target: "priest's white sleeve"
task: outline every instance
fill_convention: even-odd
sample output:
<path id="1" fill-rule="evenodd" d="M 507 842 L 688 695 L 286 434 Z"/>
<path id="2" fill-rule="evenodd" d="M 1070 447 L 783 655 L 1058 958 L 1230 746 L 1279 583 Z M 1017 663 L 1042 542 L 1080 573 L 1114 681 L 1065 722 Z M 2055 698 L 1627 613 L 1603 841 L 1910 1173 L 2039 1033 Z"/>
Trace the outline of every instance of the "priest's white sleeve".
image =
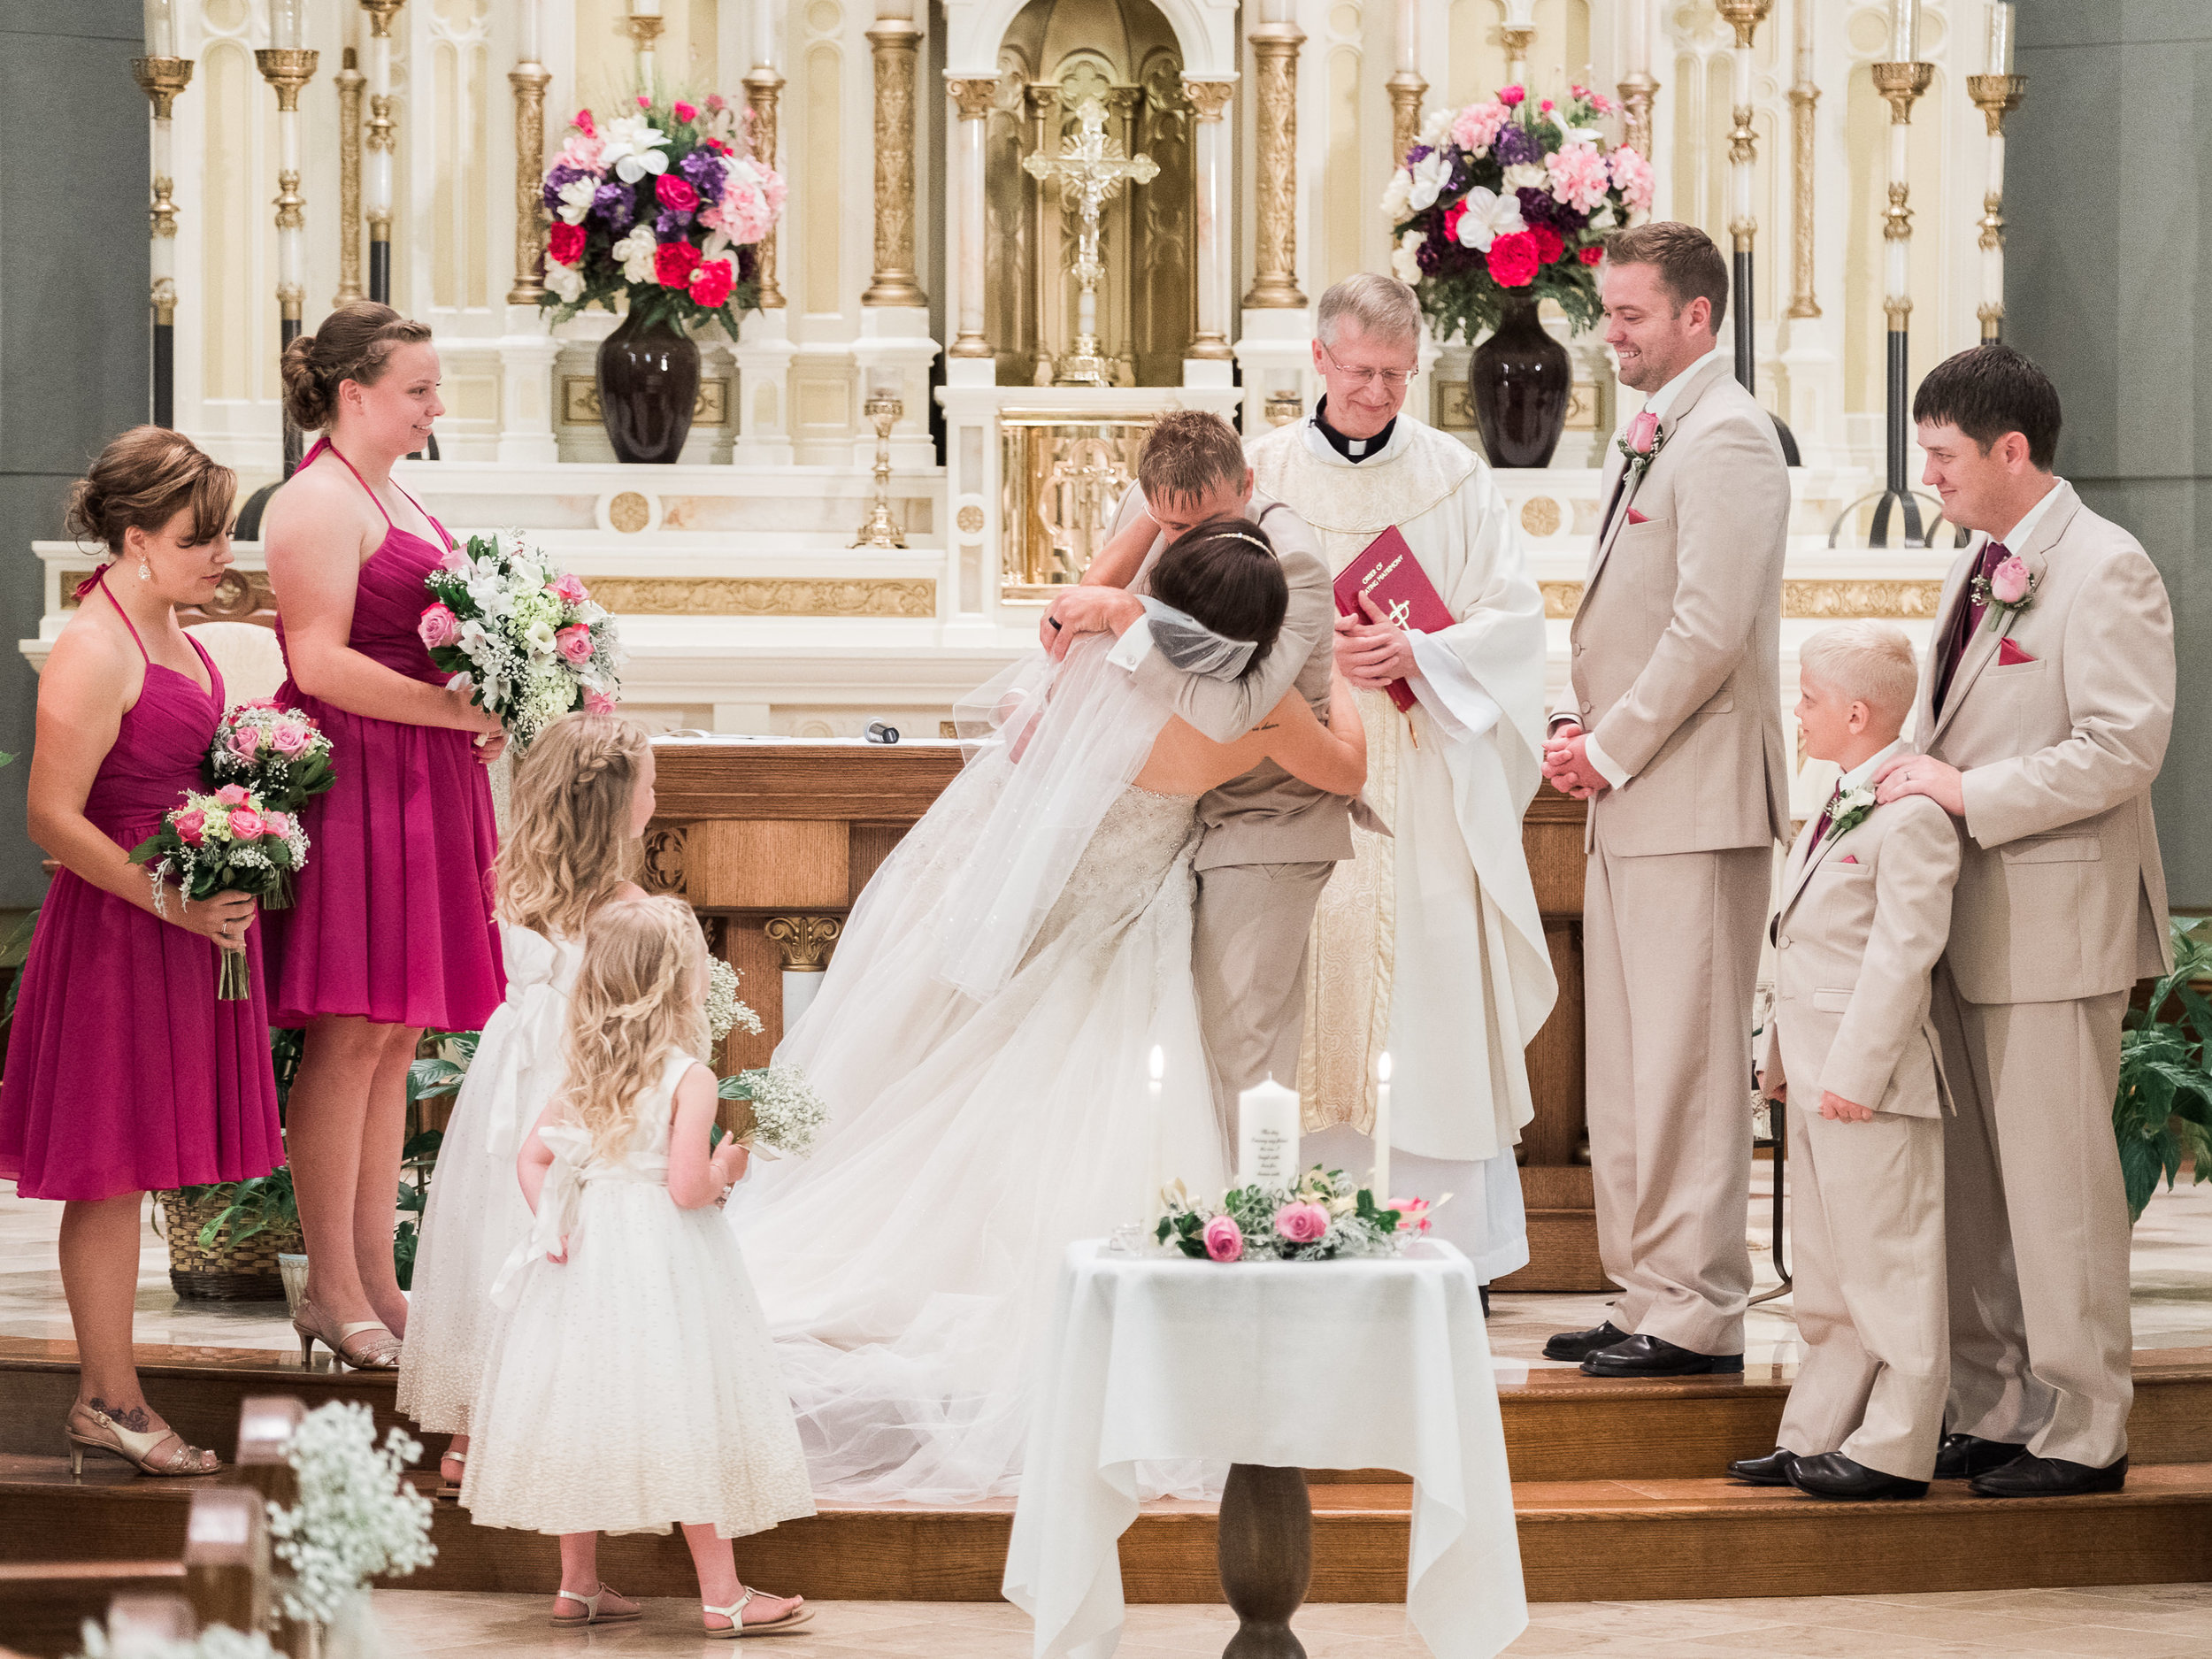
<path id="1" fill-rule="evenodd" d="M 1488 733 L 1502 716 L 1501 705 L 1488 695 L 1465 662 L 1440 641 L 1421 632 L 1409 630 L 1408 638 L 1419 672 L 1409 680 L 1409 687 L 1449 741 L 1471 742 Z"/>

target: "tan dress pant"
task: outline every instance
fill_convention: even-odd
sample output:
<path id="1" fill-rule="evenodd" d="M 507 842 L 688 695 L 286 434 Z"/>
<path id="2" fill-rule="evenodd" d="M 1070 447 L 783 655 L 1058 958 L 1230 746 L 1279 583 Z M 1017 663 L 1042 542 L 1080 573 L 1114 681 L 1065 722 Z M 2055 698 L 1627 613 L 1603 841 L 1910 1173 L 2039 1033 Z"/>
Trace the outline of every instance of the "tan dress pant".
<path id="1" fill-rule="evenodd" d="M 1336 866 L 1333 861 L 1268 864 L 1224 865 L 1199 870 L 1194 933 L 1194 968 L 1198 1009 L 1219 1119 L 1235 1146 L 1237 1094 L 1271 1076 L 1286 1087 L 1294 1087 L 1302 1032 L 1308 950 L 1317 900 Z"/>
<path id="2" fill-rule="evenodd" d="M 1949 1372 L 1944 1210 L 1944 1120 L 1881 1112 L 1863 1123 L 1822 1118 L 1811 1093 L 1801 1106 L 1792 1090 L 1787 1164 L 1796 1325 L 1806 1349 L 1786 1405 L 1777 1443 L 1803 1457 L 1839 1450 L 1863 1466 L 1912 1481 L 1931 1479 L 1943 1425 Z"/>
<path id="3" fill-rule="evenodd" d="M 2102 1469 L 2124 1455 L 2132 1392 L 2129 1212 L 2112 1125 L 2126 992 L 2048 1003 L 1974 1004 L 1961 996 L 1946 964 L 1934 973 L 1932 1012 L 1957 1112 L 1947 1124 L 1946 1168 L 1952 1356 L 1948 1425 L 1952 1431 L 2029 1446 L 2033 1454 Z"/>
<path id="4" fill-rule="evenodd" d="M 1768 847 L 1635 856 L 1609 853 L 1601 833 L 1586 862 L 1584 922 L 1587 1101 L 1601 1258 L 1606 1274 L 1624 1289 L 1610 1317 L 1617 1326 L 1713 1356 L 1740 1354 L 1751 1272 L 1746 1231 L 1752 1132 L 1749 1120 L 1751 1010 L 1773 861 Z"/>

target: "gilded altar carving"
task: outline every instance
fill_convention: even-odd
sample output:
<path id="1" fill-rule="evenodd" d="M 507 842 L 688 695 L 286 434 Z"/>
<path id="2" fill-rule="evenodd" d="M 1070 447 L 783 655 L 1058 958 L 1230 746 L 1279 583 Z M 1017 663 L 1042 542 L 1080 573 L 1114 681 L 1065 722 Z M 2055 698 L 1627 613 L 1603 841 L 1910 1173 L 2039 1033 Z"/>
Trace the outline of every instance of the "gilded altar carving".
<path id="1" fill-rule="evenodd" d="M 874 273 L 861 303 L 867 306 L 922 307 L 929 303 L 915 273 L 915 174 L 913 148 L 915 70 L 921 29 L 910 19 L 884 19 L 866 31 L 873 56 L 875 101 L 874 134 Z"/>
<path id="2" fill-rule="evenodd" d="M 519 64 L 507 75 L 514 94 L 516 144 L 514 283 L 505 298 L 509 305 L 534 305 L 546 292 L 542 280 L 548 218 L 542 197 L 544 99 L 552 74 L 540 63 Z"/>
<path id="3" fill-rule="evenodd" d="M 1298 52 L 1305 36 L 1294 22 L 1254 25 L 1246 31 L 1256 61 L 1257 165 L 1255 279 L 1242 303 L 1249 309 L 1301 309 L 1308 303 L 1295 283 L 1296 116 L 1295 106 Z"/>
<path id="4" fill-rule="evenodd" d="M 742 79 L 752 122 L 750 134 L 754 155 L 763 165 L 772 167 L 776 163 L 780 94 L 785 80 L 772 66 L 757 66 Z M 776 232 L 772 227 L 757 245 L 755 257 L 758 305 L 764 310 L 783 308 L 786 303 L 776 279 Z"/>
<path id="5" fill-rule="evenodd" d="M 826 971 L 832 946 L 841 934 L 842 922 L 838 917 L 825 915 L 792 915 L 774 917 L 765 923 L 763 931 L 781 954 L 783 970 L 787 972 L 818 972 Z"/>
<path id="6" fill-rule="evenodd" d="M 595 600 L 618 615 L 670 615 L 928 618 L 936 615 L 936 582 L 930 578 L 696 578 L 588 576 L 583 579 Z"/>
<path id="7" fill-rule="evenodd" d="M 1103 544 L 1113 511 L 1136 473 L 1138 457 L 1152 421 L 1145 417 L 1087 422 L 1008 419 L 1003 425 L 1002 600 L 1015 603 L 1045 603 L 1059 589 L 1079 581 L 1097 548 Z"/>

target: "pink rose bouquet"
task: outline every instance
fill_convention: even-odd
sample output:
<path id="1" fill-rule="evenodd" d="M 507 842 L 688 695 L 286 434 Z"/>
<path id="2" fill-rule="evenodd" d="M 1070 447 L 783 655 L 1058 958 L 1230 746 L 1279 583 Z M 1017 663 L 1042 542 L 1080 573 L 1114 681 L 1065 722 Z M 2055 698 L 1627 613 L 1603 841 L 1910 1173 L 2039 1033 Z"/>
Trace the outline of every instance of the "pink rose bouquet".
<path id="1" fill-rule="evenodd" d="M 449 687 L 469 691 L 472 701 L 499 717 L 518 748 L 525 747 L 550 721 L 572 710 L 611 711 L 619 688 L 619 668 L 624 659 L 615 620 L 575 575 L 558 570 L 517 531 L 469 538 L 456 567 L 440 567 L 425 579 L 430 603 L 421 614 L 418 629 L 434 665 L 449 675 Z"/>
<path id="2" fill-rule="evenodd" d="M 1190 1258 L 1221 1263 L 1245 1261 L 1320 1261 L 1344 1256 L 1379 1256 L 1395 1253 L 1406 1241 L 1428 1229 L 1429 1204 L 1419 1199 L 1394 1199 L 1386 1205 L 1340 1172 L 1316 1166 L 1287 1190 L 1256 1186 L 1231 1189 L 1214 1205 L 1194 1204 L 1179 1182 L 1169 1188 L 1166 1212 L 1154 1229 L 1156 1241 Z"/>
<path id="3" fill-rule="evenodd" d="M 201 765 L 203 780 L 227 806 L 244 807 L 250 799 L 264 823 L 288 826 L 309 800 L 331 789 L 335 780 L 332 743 L 312 718 L 300 710 L 283 708 L 265 698 L 228 710 L 218 727 Z M 290 907 L 293 865 L 286 868 L 262 898 L 263 908 L 275 910 Z"/>
<path id="4" fill-rule="evenodd" d="M 251 893 L 265 907 L 307 860 L 309 841 L 295 815 L 273 807 L 243 786 L 230 783 L 211 794 L 186 792 L 181 805 L 165 815 L 161 827 L 130 853 L 131 862 L 148 868 L 157 914 L 164 914 L 173 884 L 186 905 L 230 890 Z M 242 1001 L 250 995 L 250 967 L 244 940 L 219 952 L 218 999 Z"/>

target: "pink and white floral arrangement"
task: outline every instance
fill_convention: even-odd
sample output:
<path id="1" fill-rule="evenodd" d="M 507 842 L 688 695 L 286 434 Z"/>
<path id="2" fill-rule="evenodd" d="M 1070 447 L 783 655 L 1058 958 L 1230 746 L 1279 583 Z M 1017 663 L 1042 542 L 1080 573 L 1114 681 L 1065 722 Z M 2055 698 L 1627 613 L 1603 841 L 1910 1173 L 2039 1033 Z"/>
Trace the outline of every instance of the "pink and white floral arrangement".
<path id="1" fill-rule="evenodd" d="M 309 800 L 329 790 L 335 782 L 332 741 L 303 711 L 280 707 L 273 699 L 255 699 L 229 710 L 219 724 L 203 763 L 202 776 L 210 791 L 233 785 L 246 791 L 265 814 L 285 823 L 300 812 Z M 280 872 L 273 887 L 259 898 L 263 910 L 290 909 L 295 866 Z M 303 861 L 305 843 L 299 849 Z"/>
<path id="2" fill-rule="evenodd" d="M 1563 102 L 1533 98 L 1523 85 L 1505 86 L 1490 100 L 1432 113 L 1390 182 L 1380 206 L 1394 226 L 1394 272 L 1417 289 L 1439 339 L 1473 339 L 1499 325 L 1508 300 L 1555 299 L 1578 333 L 1595 324 L 1601 311 L 1596 280 L 1606 234 L 1651 206 L 1654 181 L 1649 161 L 1627 145 L 1609 146 L 1594 123 L 1616 111 L 1612 99 L 1577 84 Z"/>
<path id="3" fill-rule="evenodd" d="M 549 722 L 573 710 L 610 712 L 615 709 L 624 655 L 615 621 L 577 577 L 560 570 L 516 530 L 471 538 L 425 579 L 432 602 L 421 613 L 417 629 L 434 666 L 449 673 L 449 687 L 470 691 L 472 701 L 498 717 L 518 749 L 526 747 Z"/>
<path id="4" fill-rule="evenodd" d="M 615 298 L 626 295 L 632 316 L 687 329 L 719 318 L 734 338 L 741 313 L 756 304 L 755 249 L 774 227 L 784 204 L 787 185 L 779 173 L 752 154 L 749 113 L 714 93 L 699 103 L 640 93 L 633 107 L 603 122 L 588 109 L 580 110 L 543 182 L 543 201 L 553 219 L 549 233 L 543 305 L 555 309 L 555 322 L 565 321 L 595 300 L 612 309 Z"/>
<path id="5" fill-rule="evenodd" d="M 130 853 L 131 862 L 148 868 L 157 914 L 165 914 L 168 882 L 176 885 L 186 905 L 231 890 L 252 894 L 265 907 L 306 863 L 310 842 L 296 815 L 273 807 L 242 786 L 233 782 L 208 794 L 185 791 L 180 804 L 165 814 L 160 827 Z M 246 1000 L 251 991 L 243 938 L 234 947 L 219 949 L 218 1000 Z"/>
<path id="6" fill-rule="evenodd" d="M 1379 1205 L 1372 1194 L 1340 1172 L 1316 1165 L 1288 1189 L 1253 1186 L 1229 1189 L 1217 1205 L 1197 1204 L 1179 1180 L 1165 1190 L 1165 1211 L 1154 1232 L 1156 1242 L 1192 1258 L 1223 1263 L 1270 1260 L 1317 1261 L 1344 1256 L 1385 1256 L 1397 1253 L 1405 1243 L 1431 1229 L 1430 1203 L 1419 1198 L 1392 1199 Z"/>

